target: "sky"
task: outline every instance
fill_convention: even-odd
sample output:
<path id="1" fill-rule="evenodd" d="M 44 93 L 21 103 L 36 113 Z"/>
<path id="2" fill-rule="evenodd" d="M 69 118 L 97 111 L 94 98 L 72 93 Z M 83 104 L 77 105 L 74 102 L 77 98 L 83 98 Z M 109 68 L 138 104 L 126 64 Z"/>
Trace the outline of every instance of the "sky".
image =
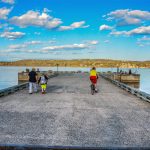
<path id="1" fill-rule="evenodd" d="M 13 61 L 25 59 L 106 59 L 129 60 L 150 60 L 150 0 L 0 0 L 0 61 Z"/>

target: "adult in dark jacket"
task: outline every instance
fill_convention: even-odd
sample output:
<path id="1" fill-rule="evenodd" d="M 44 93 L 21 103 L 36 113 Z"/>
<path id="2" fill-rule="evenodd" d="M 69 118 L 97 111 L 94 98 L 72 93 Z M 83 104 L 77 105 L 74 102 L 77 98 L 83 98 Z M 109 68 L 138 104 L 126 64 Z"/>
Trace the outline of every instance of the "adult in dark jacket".
<path id="1" fill-rule="evenodd" d="M 29 94 L 32 94 L 34 92 L 32 91 L 37 92 L 37 83 L 36 85 L 37 81 L 37 73 L 35 72 L 35 68 L 32 68 L 32 69 L 31 73 L 30 71 L 28 75 L 29 77 Z"/>

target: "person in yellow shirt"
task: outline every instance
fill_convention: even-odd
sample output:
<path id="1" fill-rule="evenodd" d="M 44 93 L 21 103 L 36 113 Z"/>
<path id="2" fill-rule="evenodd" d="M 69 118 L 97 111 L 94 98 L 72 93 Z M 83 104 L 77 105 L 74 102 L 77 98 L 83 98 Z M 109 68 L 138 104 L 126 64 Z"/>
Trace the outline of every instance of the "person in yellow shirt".
<path id="1" fill-rule="evenodd" d="M 95 91 L 97 92 L 96 84 L 97 84 L 98 75 L 96 69 L 96 67 L 93 67 L 90 72 L 90 79 L 91 83 L 95 85 Z"/>

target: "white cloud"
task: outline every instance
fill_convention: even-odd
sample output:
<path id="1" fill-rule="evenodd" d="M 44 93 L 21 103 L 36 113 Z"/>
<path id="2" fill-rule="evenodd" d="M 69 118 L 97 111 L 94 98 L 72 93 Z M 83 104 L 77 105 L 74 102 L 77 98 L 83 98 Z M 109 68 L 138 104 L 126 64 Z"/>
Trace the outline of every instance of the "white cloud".
<path id="1" fill-rule="evenodd" d="M 7 17 L 11 11 L 12 9 L 13 8 L 8 8 L 2 7 L 4 8 L 0 8 L 0 19 L 4 19 L 3 20 L 7 19 Z"/>
<path id="2" fill-rule="evenodd" d="M 144 36 L 141 38 L 137 39 L 137 41 L 140 41 L 138 42 L 143 41 L 150 41 L 150 37 Z"/>
<path id="3" fill-rule="evenodd" d="M 13 32 L 5 31 L 7 32 L 3 32 L 0 36 L 0 37 L 9 39 L 13 39 L 22 38 L 25 34 L 26 33 L 18 32 Z"/>
<path id="4" fill-rule="evenodd" d="M 60 26 L 59 29 L 61 31 L 69 30 L 73 30 L 77 28 L 86 28 L 90 26 L 88 25 L 85 26 L 85 21 L 79 21 L 81 22 L 75 22 L 73 23 L 69 26 Z"/>
<path id="5" fill-rule="evenodd" d="M 114 28 L 110 26 L 103 24 L 105 25 L 101 25 L 99 28 L 100 31 L 105 30 L 112 30 Z"/>
<path id="6" fill-rule="evenodd" d="M 137 45 L 141 47 L 150 46 L 150 42 L 144 42 L 146 41 L 142 42 L 137 42 Z"/>
<path id="7" fill-rule="evenodd" d="M 18 45 L 11 45 L 7 48 L 11 49 L 15 49 L 13 50 L 17 49 L 21 49 L 26 47 L 26 45 L 16 44 Z"/>
<path id="8" fill-rule="evenodd" d="M 100 42 L 96 40 L 91 40 L 93 41 L 89 41 L 87 42 L 92 45 L 96 45 Z"/>
<path id="9" fill-rule="evenodd" d="M 21 27 L 35 26 L 42 27 L 49 29 L 52 29 L 58 27 L 61 23 L 62 25 L 62 23 L 61 19 L 57 18 L 52 18 L 54 17 L 50 16 L 45 12 L 47 12 L 44 8 L 44 11 L 40 14 L 41 13 L 37 11 L 33 11 L 31 10 L 21 16 L 16 16 L 10 19 L 10 23 L 14 24 Z"/>
<path id="10" fill-rule="evenodd" d="M 150 26 L 143 26 L 139 27 L 127 32 L 127 34 L 131 35 L 142 34 L 140 35 L 146 34 L 150 34 Z"/>
<path id="11" fill-rule="evenodd" d="M 110 41 L 109 40 L 105 40 L 104 43 L 110 43 Z"/>
<path id="12" fill-rule="evenodd" d="M 12 50 L 16 49 L 16 50 L 25 48 L 31 45 L 42 44 L 42 41 L 30 41 L 28 42 L 24 42 L 23 44 L 19 44 L 11 45 L 7 48 L 11 49 L 9 50 L 14 49 Z"/>
<path id="13" fill-rule="evenodd" d="M 109 13 L 104 17 L 107 17 L 107 19 L 105 20 L 110 21 L 114 20 L 118 23 L 116 24 L 120 26 L 129 25 L 136 25 L 142 23 L 142 21 L 150 20 L 150 12 L 148 11 L 137 10 L 123 9 L 119 9 L 121 10 L 116 10 Z"/>
<path id="14" fill-rule="evenodd" d="M 106 15 L 107 16 L 112 17 L 112 19 L 118 18 L 122 18 L 123 17 L 127 14 L 128 14 L 129 9 L 122 9 L 120 10 L 116 10 L 111 12 Z"/>
<path id="15" fill-rule="evenodd" d="M 92 41 L 88 41 L 85 43 L 76 44 L 60 45 L 56 46 L 58 45 L 50 46 L 41 48 L 43 49 L 39 49 L 31 50 L 33 49 L 28 49 L 29 43 L 29 42 L 25 42 L 22 44 L 18 44 L 10 45 L 7 50 L 2 51 L 5 53 L 12 53 L 16 52 L 23 53 L 40 53 L 47 54 L 55 52 L 60 52 L 60 50 L 76 50 L 88 49 L 93 48 L 91 47 L 95 45 L 99 42 L 95 40 Z M 32 43 L 40 43 L 38 42 L 30 42 Z M 49 42 L 48 40 L 47 44 Z M 71 52 L 73 51 L 69 51 Z"/>
<path id="16" fill-rule="evenodd" d="M 127 35 L 128 32 L 126 31 L 113 31 L 109 34 L 112 35 L 118 36 L 121 35 Z"/>
<path id="17" fill-rule="evenodd" d="M 90 41 L 86 41 L 85 43 L 77 44 L 62 45 L 56 46 L 51 46 L 45 47 L 42 49 L 46 52 L 53 50 L 66 50 L 81 49 L 87 49 L 92 48 L 90 47 L 99 43 L 100 42 L 96 40 L 92 40 Z"/>
<path id="18" fill-rule="evenodd" d="M 23 47 L 19 47 L 19 44 L 17 49 L 17 45 L 16 44 L 16 49 L 14 44 L 14 48 L 13 48 L 6 50 L 1 51 L 4 53 L 15 53 L 13 52 L 18 53 L 18 52 L 23 53 L 34 53 L 41 52 L 38 50 L 25 50 L 21 48 Z M 22 54 L 21 58 L 23 56 Z"/>
<path id="19" fill-rule="evenodd" d="M 45 13 L 52 12 L 52 11 L 46 8 L 44 8 L 43 12 Z"/>
<path id="20" fill-rule="evenodd" d="M 82 49 L 89 48 L 89 45 L 87 44 L 73 44 L 69 45 L 66 45 L 54 46 L 45 47 L 42 49 L 47 51 L 48 50 L 59 50 L 72 49 Z"/>
<path id="21" fill-rule="evenodd" d="M 28 41 L 30 42 L 25 42 L 26 45 L 32 45 L 41 44 L 43 42 L 39 41 Z"/>
<path id="22" fill-rule="evenodd" d="M 14 4 L 14 0 L 1 0 L 2 2 L 10 4 Z"/>
<path id="23" fill-rule="evenodd" d="M 25 42 L 21 44 L 17 44 L 9 45 L 8 48 L 8 52 L 15 52 L 13 51 L 17 52 L 19 49 L 19 53 L 21 49 L 21 52 L 25 51 L 27 51 L 23 49 L 26 48 L 32 45 L 42 44 L 46 43 L 44 44 L 53 43 L 56 41 L 45 41 L 47 42 L 39 41 L 28 41 L 30 42 Z M 37 51 L 35 52 L 40 52 L 38 50 L 34 50 L 34 52 Z M 31 50 L 30 51 L 31 53 Z"/>
<path id="24" fill-rule="evenodd" d="M 128 17 L 124 17 L 124 19 L 123 19 L 119 21 L 118 21 L 117 25 L 120 26 L 132 25 L 136 25 L 141 23 L 141 20 L 137 18 Z"/>
<path id="25" fill-rule="evenodd" d="M 147 46 L 149 46 L 150 44 L 150 37 L 146 36 L 142 36 L 144 37 L 137 39 L 137 45 L 141 47 L 142 45 L 142 47 Z"/>
<path id="26" fill-rule="evenodd" d="M 129 10 L 128 14 L 133 17 L 138 18 L 145 20 L 150 20 L 150 12 L 148 11 L 134 10 L 130 11 Z"/>
<path id="27" fill-rule="evenodd" d="M 128 35 L 126 36 L 135 35 L 146 35 L 150 34 L 150 26 L 143 26 L 139 27 L 129 31 L 113 31 L 109 34 L 114 35 Z"/>

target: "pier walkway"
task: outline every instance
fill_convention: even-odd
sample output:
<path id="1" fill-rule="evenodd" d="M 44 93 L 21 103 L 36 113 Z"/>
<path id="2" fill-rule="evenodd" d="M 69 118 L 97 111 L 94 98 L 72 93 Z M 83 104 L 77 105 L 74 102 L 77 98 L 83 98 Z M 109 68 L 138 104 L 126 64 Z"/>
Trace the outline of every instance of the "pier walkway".
<path id="1" fill-rule="evenodd" d="M 100 78 L 98 85 L 99 93 L 92 95 L 90 93 L 90 83 L 87 74 L 80 73 L 82 74 L 62 74 L 49 80 L 48 85 L 47 94 L 43 95 L 40 93 L 29 95 L 27 89 L 22 90 L 10 95 L 6 96 L 0 98 L 0 144 L 33 145 L 65 146 L 94 147 L 150 147 L 150 103 L 142 100 L 116 86 L 103 78 Z"/>

